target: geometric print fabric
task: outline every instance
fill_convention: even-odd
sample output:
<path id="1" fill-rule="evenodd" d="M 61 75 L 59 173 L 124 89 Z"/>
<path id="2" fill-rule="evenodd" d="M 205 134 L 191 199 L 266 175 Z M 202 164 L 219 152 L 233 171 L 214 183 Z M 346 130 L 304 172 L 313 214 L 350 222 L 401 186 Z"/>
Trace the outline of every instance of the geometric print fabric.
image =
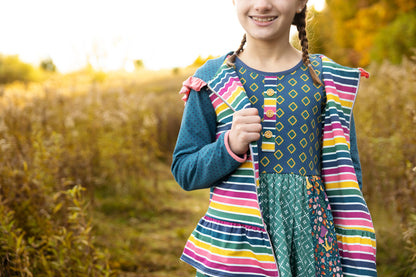
<path id="1" fill-rule="evenodd" d="M 259 151 L 260 173 L 292 173 L 304 176 L 311 175 L 320 176 L 322 121 L 322 106 L 325 102 L 323 87 L 315 85 L 309 73 L 308 67 L 301 62 L 293 68 L 283 72 L 273 73 L 259 71 L 246 66 L 237 56 L 236 63 L 236 70 L 242 84 L 253 107 L 257 108 L 262 119 L 262 137 L 258 142 Z M 321 58 L 310 54 L 311 63 L 319 77 L 322 71 Z M 271 87 L 275 93 L 271 94 Z M 270 142 L 274 144 L 272 148 Z M 276 106 L 271 108 L 270 105 Z"/>

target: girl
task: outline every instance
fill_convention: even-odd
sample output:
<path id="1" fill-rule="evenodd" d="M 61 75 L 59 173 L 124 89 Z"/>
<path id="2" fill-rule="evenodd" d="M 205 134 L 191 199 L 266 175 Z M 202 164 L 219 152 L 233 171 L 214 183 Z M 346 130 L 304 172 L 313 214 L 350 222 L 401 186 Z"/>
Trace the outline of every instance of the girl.
<path id="1" fill-rule="evenodd" d="M 225 56 L 208 62 L 186 81 L 181 92 L 187 102 L 173 158 L 172 171 L 178 183 L 186 190 L 211 188 L 209 208 L 188 240 L 181 259 L 197 269 L 197 276 L 283 276 L 376 276 L 375 255 L 375 236 L 371 218 L 361 192 L 361 171 L 357 151 L 352 110 L 361 75 L 366 75 L 365 71 L 340 66 L 324 56 L 308 54 L 308 41 L 306 37 L 306 0 L 233 0 L 238 18 L 246 33 L 238 50 Z M 303 52 L 297 51 L 288 41 L 291 23 L 297 27 Z"/>

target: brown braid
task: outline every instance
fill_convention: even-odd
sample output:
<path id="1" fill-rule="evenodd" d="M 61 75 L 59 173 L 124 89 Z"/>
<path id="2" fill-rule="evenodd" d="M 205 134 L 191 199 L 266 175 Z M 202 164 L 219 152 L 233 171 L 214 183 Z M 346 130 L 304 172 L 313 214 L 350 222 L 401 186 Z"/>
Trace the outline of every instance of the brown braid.
<path id="1" fill-rule="evenodd" d="M 309 58 L 308 45 L 308 41 L 306 31 L 306 11 L 307 7 L 305 6 L 303 10 L 301 12 L 296 14 L 292 23 L 292 24 L 296 25 L 298 31 L 298 35 L 302 49 L 302 57 L 303 63 L 307 66 L 308 66 L 310 73 L 314 83 L 317 85 L 323 85 L 320 79 L 314 70 Z"/>
<path id="2" fill-rule="evenodd" d="M 232 55 L 228 57 L 227 62 L 227 66 L 231 67 L 235 67 L 235 63 L 236 57 L 245 49 L 243 49 L 246 42 L 246 34 L 244 34 L 243 38 L 239 47 Z"/>

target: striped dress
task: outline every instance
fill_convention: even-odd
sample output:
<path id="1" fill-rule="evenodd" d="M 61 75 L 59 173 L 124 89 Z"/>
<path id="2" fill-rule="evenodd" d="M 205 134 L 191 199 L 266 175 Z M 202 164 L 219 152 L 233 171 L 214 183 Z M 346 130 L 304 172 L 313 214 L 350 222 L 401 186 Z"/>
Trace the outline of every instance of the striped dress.
<path id="1" fill-rule="evenodd" d="M 227 135 L 231 125 L 233 111 L 252 106 L 236 71 L 222 63 L 224 57 L 209 63 L 193 77 L 197 82 L 185 83 L 185 92 L 189 97 L 172 164 L 172 171 L 179 184 L 188 189 L 211 187 L 211 199 L 206 215 L 202 218 L 188 240 L 181 259 L 195 267 L 202 275 L 215 276 L 285 276 L 282 269 L 297 273 L 297 264 L 289 262 L 285 264 L 274 249 L 277 243 L 283 241 L 273 237 L 262 200 L 262 183 L 272 184 L 285 183 L 281 179 L 263 180 L 260 176 L 259 144 L 253 142 L 250 146 L 250 154 L 244 161 L 239 157 L 233 157 L 227 150 Z M 324 112 L 322 155 L 322 181 L 317 175 L 306 179 L 300 174 L 295 175 L 302 177 L 300 195 L 308 195 L 308 199 L 317 199 L 310 205 L 323 207 L 320 216 L 326 214 L 328 202 L 332 209 L 333 221 L 327 213 L 328 222 L 335 226 L 321 225 L 316 233 L 316 241 L 325 249 L 338 249 L 339 259 L 322 261 L 326 266 L 331 262 L 336 274 L 339 260 L 344 276 L 376 276 L 375 263 L 375 238 L 370 216 L 359 187 L 350 152 L 350 129 L 351 113 L 360 74 L 358 70 L 341 67 L 322 56 L 322 73 L 327 98 Z M 307 267 L 317 272 L 316 263 Z M 195 114 L 189 105 L 196 107 L 199 113 Z M 324 195 L 318 196 L 325 189 L 328 199 Z M 313 225 L 303 231 L 309 233 Z M 284 191 L 294 191 L 292 187 Z M 315 196 L 309 197 L 308 191 Z M 280 179 L 282 174 L 274 176 Z M 337 237 L 332 234 L 334 229 Z"/>

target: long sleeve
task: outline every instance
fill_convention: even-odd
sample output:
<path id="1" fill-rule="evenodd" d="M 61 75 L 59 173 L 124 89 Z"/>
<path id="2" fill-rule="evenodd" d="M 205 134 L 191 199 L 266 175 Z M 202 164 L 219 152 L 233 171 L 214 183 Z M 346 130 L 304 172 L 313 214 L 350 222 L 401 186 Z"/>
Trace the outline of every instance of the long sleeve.
<path id="1" fill-rule="evenodd" d="M 350 130 L 350 148 L 351 156 L 354 167 L 358 181 L 359 186 L 361 191 L 362 189 L 362 171 L 359 156 L 357 143 L 354 118 L 352 115 Z"/>
<path id="2" fill-rule="evenodd" d="M 184 190 L 191 190 L 207 188 L 215 184 L 236 169 L 244 160 L 234 155 L 227 150 L 227 143 L 228 132 L 224 133 L 216 140 L 216 115 L 210 100 L 207 89 L 203 89 L 199 92 L 191 91 L 185 107 L 180 130 L 173 155 L 173 159 L 171 169 L 176 180 Z"/>

